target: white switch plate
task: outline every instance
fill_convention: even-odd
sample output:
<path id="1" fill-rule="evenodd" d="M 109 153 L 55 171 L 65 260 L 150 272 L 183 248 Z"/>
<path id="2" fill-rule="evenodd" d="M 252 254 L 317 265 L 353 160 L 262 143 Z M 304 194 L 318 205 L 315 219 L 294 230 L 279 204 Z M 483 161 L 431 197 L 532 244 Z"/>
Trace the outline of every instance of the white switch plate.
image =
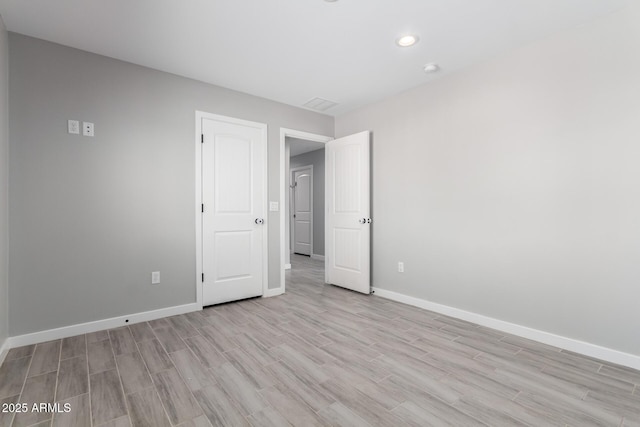
<path id="1" fill-rule="evenodd" d="M 88 122 L 83 122 L 83 136 L 87 136 L 92 137 L 94 136 L 94 123 Z"/>
<path id="2" fill-rule="evenodd" d="M 152 272 L 151 284 L 159 284 L 160 282 L 160 272 L 158 271 L 154 272 Z"/>
<path id="3" fill-rule="evenodd" d="M 277 212 L 279 209 L 279 203 L 277 202 L 271 201 L 269 205 L 269 210 L 275 212 Z"/>
<path id="4" fill-rule="evenodd" d="M 77 120 L 68 120 L 68 133 L 71 134 L 79 134 L 80 132 L 80 128 L 79 121 Z"/>
<path id="5" fill-rule="evenodd" d="M 400 273 L 404 273 L 404 262 L 398 262 L 398 272 Z"/>

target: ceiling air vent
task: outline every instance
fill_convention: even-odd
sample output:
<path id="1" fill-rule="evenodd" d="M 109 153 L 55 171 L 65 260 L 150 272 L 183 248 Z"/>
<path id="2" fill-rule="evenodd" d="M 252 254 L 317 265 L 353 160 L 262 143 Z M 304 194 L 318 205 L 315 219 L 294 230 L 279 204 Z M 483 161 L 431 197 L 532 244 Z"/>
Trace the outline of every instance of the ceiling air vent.
<path id="1" fill-rule="evenodd" d="M 303 106 L 310 109 L 323 112 L 339 104 L 322 98 L 316 97 L 306 102 Z"/>

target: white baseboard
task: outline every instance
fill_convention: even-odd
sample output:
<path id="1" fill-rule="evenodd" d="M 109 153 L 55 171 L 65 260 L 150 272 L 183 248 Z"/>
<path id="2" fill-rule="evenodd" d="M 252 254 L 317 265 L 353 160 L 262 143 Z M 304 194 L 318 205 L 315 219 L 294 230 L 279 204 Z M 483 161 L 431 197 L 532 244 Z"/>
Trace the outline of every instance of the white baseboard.
<path id="1" fill-rule="evenodd" d="M 79 324 L 62 327 L 8 338 L 8 347 L 12 348 L 49 341 L 92 332 L 153 320 L 169 316 L 177 315 L 200 310 L 202 308 L 196 303 L 182 305 L 133 314 Z"/>
<path id="2" fill-rule="evenodd" d="M 620 365 L 640 370 L 640 356 L 623 352 L 593 344 L 539 330 L 500 320 L 475 313 L 394 292 L 378 288 L 372 288 L 377 296 L 414 306 L 463 320 L 549 345 Z"/>
<path id="3" fill-rule="evenodd" d="M 282 287 L 278 287 L 280 288 L 269 289 L 263 294 L 263 298 L 266 298 L 280 295 L 284 293 L 284 289 Z"/>
<path id="4" fill-rule="evenodd" d="M 3 363 L 7 355 L 10 348 L 9 345 L 9 338 L 6 338 L 0 347 L 0 366 Z"/>
<path id="5" fill-rule="evenodd" d="M 289 270 L 293 267 L 292 266 L 289 262 L 287 265 L 286 263 L 284 268 L 285 270 Z"/>
<path id="6" fill-rule="evenodd" d="M 325 256 L 324 255 L 312 254 L 311 255 L 311 259 L 313 259 L 323 261 L 325 260 Z"/>

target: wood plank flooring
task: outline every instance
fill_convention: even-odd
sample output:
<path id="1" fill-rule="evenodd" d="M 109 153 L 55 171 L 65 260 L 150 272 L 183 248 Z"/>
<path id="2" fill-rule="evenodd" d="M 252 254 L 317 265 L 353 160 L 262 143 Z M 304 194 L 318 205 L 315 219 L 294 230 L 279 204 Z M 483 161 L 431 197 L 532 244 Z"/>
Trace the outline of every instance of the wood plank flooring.
<path id="1" fill-rule="evenodd" d="M 640 372 L 568 352 L 427 311 L 323 284 L 323 264 L 303 256 L 294 256 L 292 270 L 287 273 L 287 293 L 279 297 L 249 300 L 208 308 L 203 311 L 10 350 L 0 370 L 0 403 L 58 402 L 71 404 L 71 413 L 0 413 L 0 426 L 340 426 L 640 426 Z"/>

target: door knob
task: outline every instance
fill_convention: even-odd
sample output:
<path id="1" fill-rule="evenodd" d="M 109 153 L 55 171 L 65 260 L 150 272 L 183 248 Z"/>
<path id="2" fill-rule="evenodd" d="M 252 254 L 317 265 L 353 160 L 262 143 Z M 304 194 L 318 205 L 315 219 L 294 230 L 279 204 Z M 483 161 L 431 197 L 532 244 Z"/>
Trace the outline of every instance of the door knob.
<path id="1" fill-rule="evenodd" d="M 367 219 L 366 218 L 362 218 L 357 221 L 361 224 L 363 224 L 367 223 Z"/>
<path id="2" fill-rule="evenodd" d="M 264 224 L 264 219 L 260 218 L 256 218 L 255 221 L 256 224 Z"/>
<path id="3" fill-rule="evenodd" d="M 372 221 L 371 218 L 367 218 L 367 222 L 369 225 Z"/>

